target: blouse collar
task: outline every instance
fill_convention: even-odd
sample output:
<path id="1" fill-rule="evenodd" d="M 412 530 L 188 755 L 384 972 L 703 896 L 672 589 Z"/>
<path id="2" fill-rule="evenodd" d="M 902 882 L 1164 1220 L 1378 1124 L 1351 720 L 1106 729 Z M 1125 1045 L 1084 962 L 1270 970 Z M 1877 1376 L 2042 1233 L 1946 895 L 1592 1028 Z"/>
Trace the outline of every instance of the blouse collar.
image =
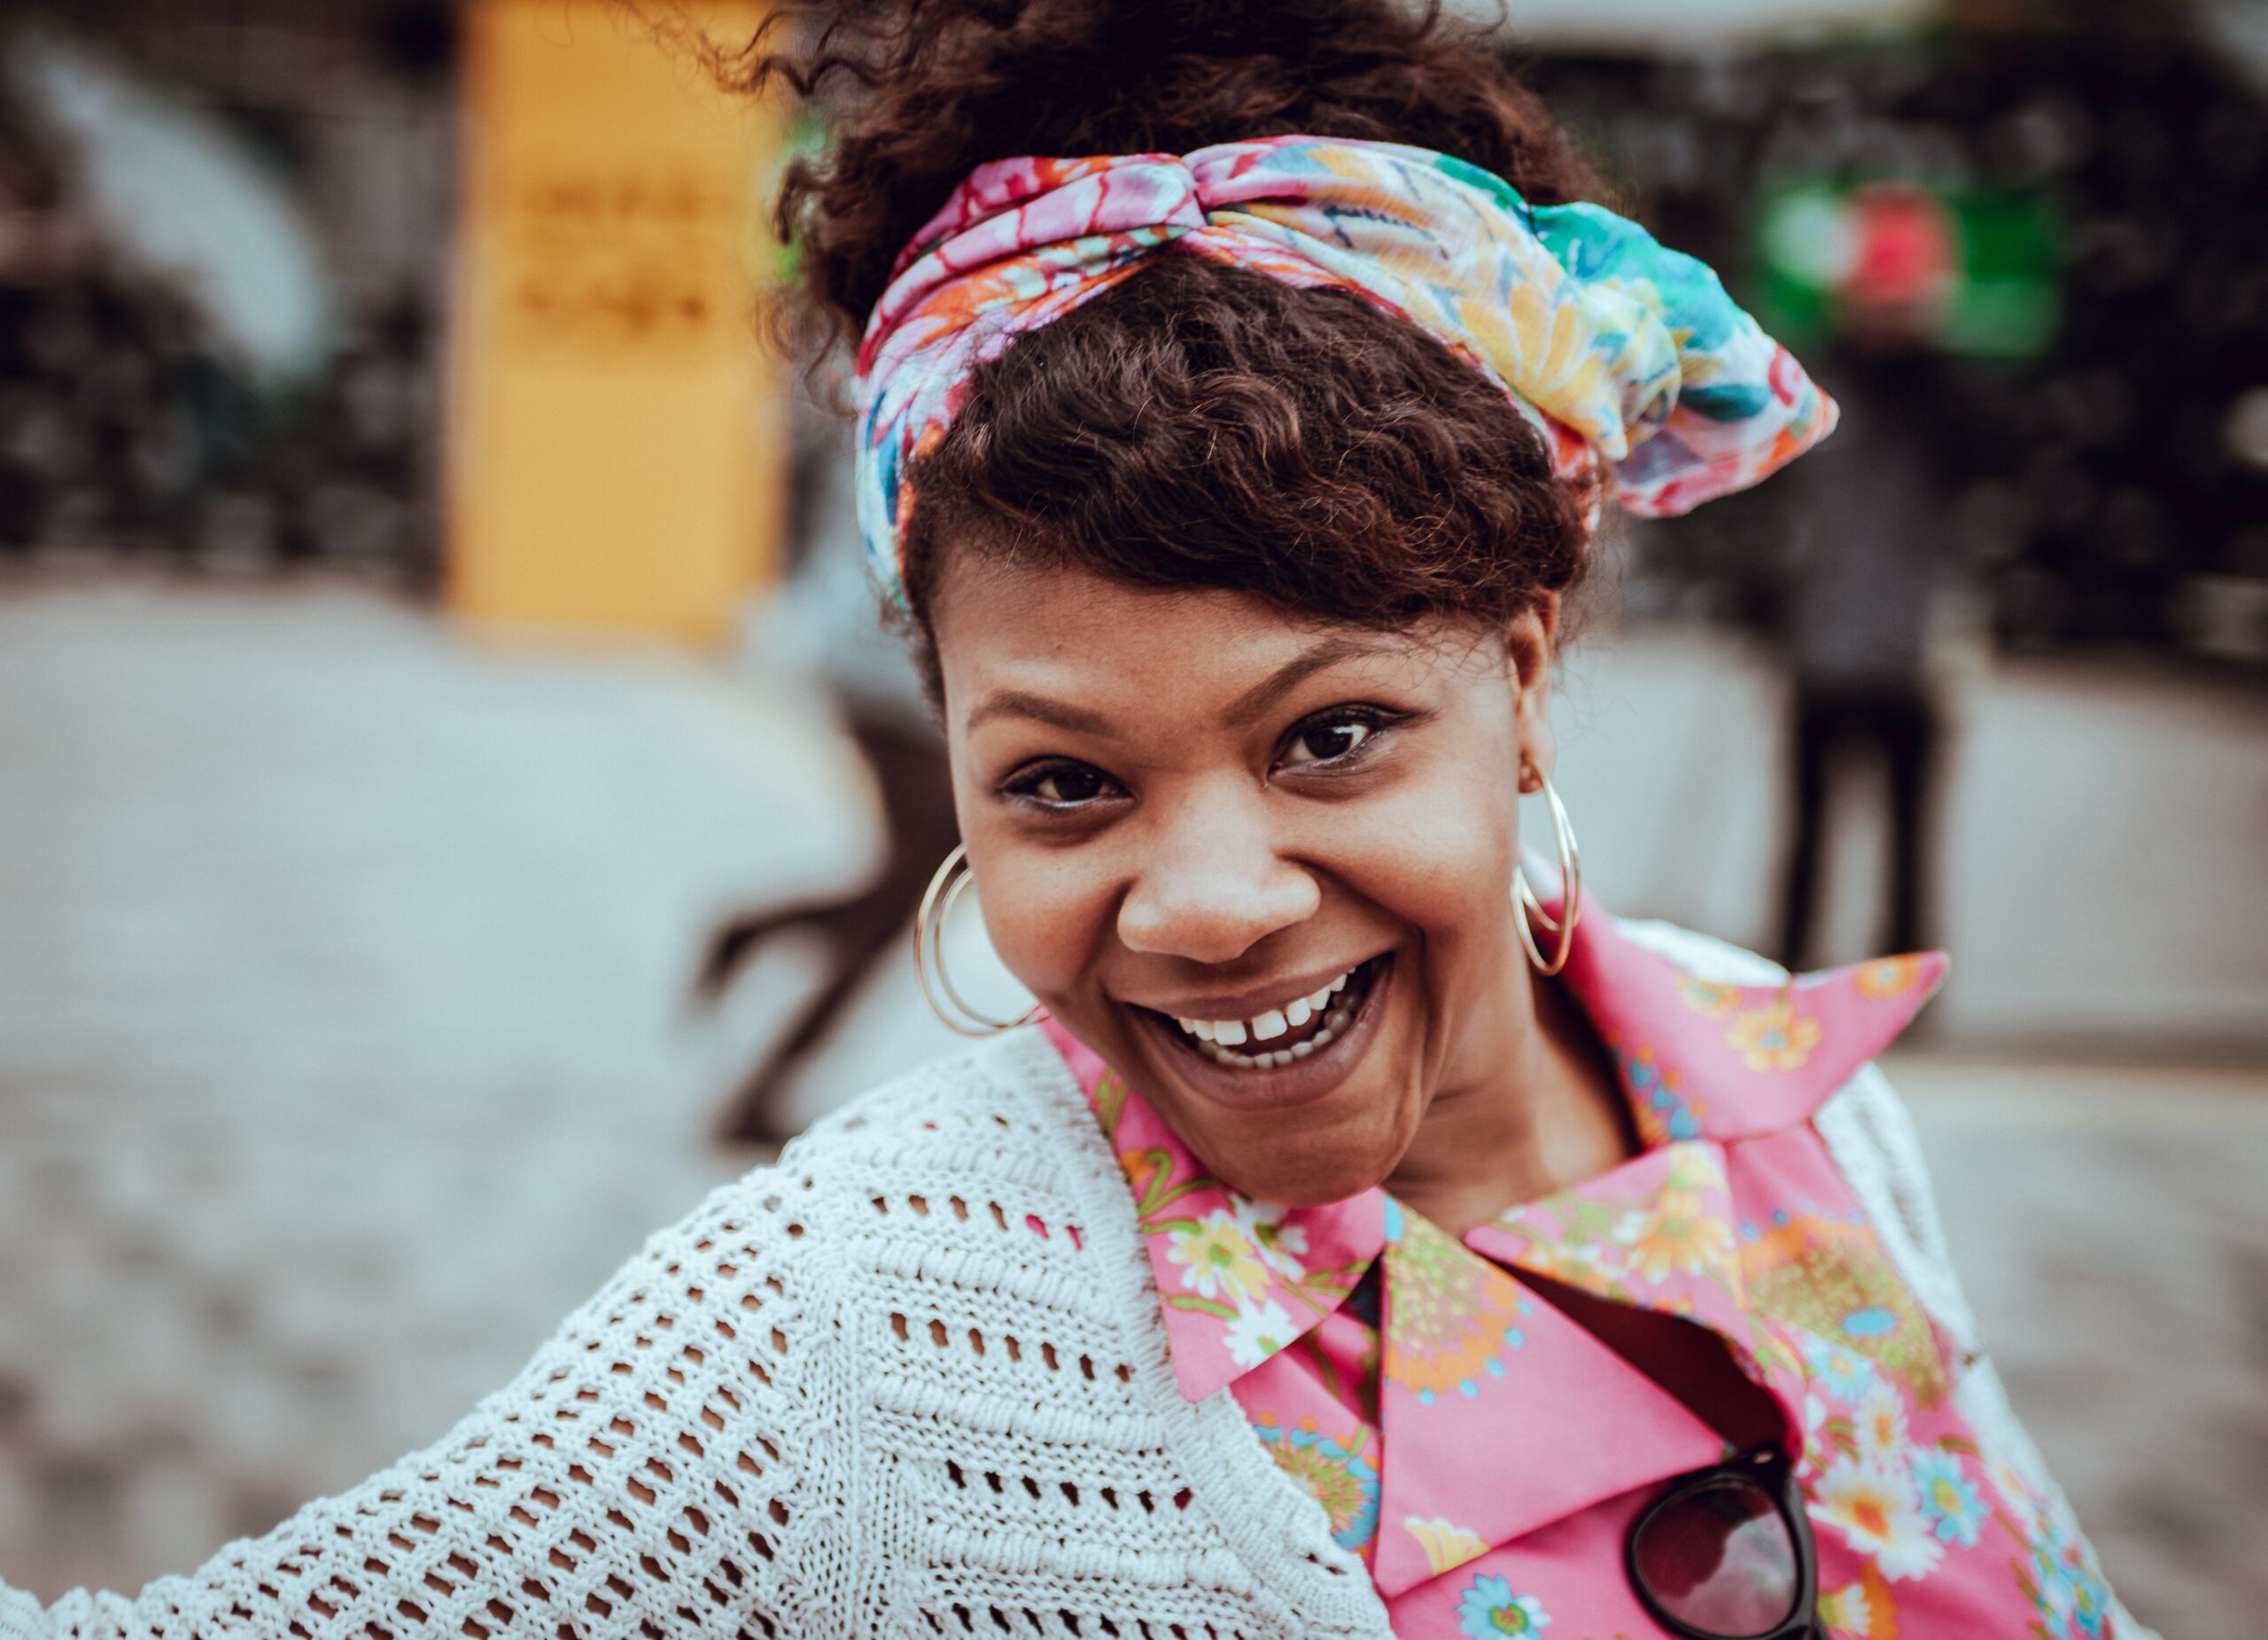
<path id="1" fill-rule="evenodd" d="M 1509 1211 L 1498 1224 L 1476 1228 L 1467 1243 L 1495 1258 L 1524 1263 L 1523 1248 L 1542 1244 L 1537 1226 L 1563 1220 L 1570 1200 L 1604 1191 L 1618 1196 L 1666 1160 L 1653 1154 L 1690 1139 L 1729 1143 L 1797 1126 L 1899 1034 L 1940 983 L 1946 963 L 1941 952 L 1889 958 L 1753 986 L 1702 979 L 1630 936 L 1586 894 L 1573 954 L 1562 975 L 1608 1046 L 1644 1151 L 1602 1178 Z M 1344 1302 L 1354 1283 L 1415 1216 L 1401 1214 L 1380 1186 L 1324 1206 L 1287 1209 L 1246 1197 L 1214 1179 L 1143 1098 L 1052 1018 L 1042 1024 L 1087 1093 L 1127 1177 L 1161 1295 L 1177 1379 L 1184 1397 L 1196 1402 L 1243 1376 L 1311 1330 Z M 1706 1170 L 1707 1162 L 1689 1157 L 1679 1166 Z"/>

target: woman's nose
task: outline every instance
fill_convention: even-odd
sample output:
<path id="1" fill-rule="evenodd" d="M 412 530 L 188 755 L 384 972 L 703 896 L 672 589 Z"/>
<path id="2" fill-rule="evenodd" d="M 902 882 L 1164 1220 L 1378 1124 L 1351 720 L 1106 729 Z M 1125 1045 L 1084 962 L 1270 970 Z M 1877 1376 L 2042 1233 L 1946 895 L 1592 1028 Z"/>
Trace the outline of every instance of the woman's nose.
<path id="1" fill-rule="evenodd" d="M 1130 950 L 1211 964 L 1234 960 L 1267 936 L 1313 915 L 1320 905 L 1320 890 L 1312 873 L 1284 858 L 1255 804 L 1239 803 L 1207 805 L 1187 801 L 1149 840 L 1142 863 L 1118 911 L 1118 932 Z"/>

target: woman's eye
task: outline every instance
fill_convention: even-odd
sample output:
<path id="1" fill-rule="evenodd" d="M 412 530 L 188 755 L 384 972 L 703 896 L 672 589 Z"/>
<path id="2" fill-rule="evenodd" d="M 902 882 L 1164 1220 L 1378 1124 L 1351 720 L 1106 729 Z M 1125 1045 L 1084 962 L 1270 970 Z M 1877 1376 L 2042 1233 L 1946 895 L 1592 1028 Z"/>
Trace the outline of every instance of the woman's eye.
<path id="1" fill-rule="evenodd" d="M 1376 715 L 1344 713 L 1340 716 L 1314 719 L 1300 728 L 1287 743 L 1278 766 L 1293 766 L 1338 762 L 1351 758 L 1382 727 Z"/>
<path id="2" fill-rule="evenodd" d="M 1115 780 L 1091 766 L 1071 763 L 1042 765 L 1012 778 L 1006 789 L 1009 793 L 1045 807 L 1067 808 L 1076 807 L 1114 794 L 1118 788 Z"/>

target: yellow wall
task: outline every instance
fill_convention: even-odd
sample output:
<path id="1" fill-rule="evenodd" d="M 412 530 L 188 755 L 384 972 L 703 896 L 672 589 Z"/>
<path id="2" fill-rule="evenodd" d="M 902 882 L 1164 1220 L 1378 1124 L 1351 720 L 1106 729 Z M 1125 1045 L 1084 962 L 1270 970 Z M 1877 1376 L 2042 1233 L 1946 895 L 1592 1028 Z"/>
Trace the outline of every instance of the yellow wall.
<path id="1" fill-rule="evenodd" d="M 479 626 L 559 633 L 639 633 L 708 643 L 723 638 L 775 548 L 785 453 L 774 362 L 758 342 L 752 277 L 763 209 L 758 180 L 779 124 L 747 101 L 715 89 L 687 44 L 656 39 L 617 0 L 480 0 L 467 9 L 462 194 L 452 339 L 447 592 L 451 608 Z M 672 0 L 667 16 L 694 19 L 719 42 L 745 42 L 763 15 L 757 5 Z"/>

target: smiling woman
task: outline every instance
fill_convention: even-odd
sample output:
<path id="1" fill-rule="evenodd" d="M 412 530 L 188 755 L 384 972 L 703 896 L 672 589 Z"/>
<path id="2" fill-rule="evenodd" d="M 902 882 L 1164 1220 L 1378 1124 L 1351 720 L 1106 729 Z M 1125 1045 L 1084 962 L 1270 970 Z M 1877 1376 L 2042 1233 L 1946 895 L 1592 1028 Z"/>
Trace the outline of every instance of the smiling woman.
<path id="1" fill-rule="evenodd" d="M 75 1596 L 51 1613 L 0 1597 L 0 1636 L 2137 1636 L 2001 1394 L 1950 1270 L 1905 1115 L 1871 1063 L 1940 981 L 1934 952 L 1793 978 L 1752 956 L 1587 904 L 1556 798 L 1557 873 L 1521 851 L 1517 795 L 1551 788 L 1547 700 L 1561 614 L 1603 507 L 1673 513 L 1762 478 L 1831 431 L 1835 408 L 1701 267 L 1593 204 L 1560 138 L 1485 44 L 1383 0 L 905 0 L 843 12 L 800 57 L 751 45 L 741 77 L 858 87 L 827 154 L 789 176 L 783 207 L 819 307 L 860 335 L 861 510 L 879 582 L 922 657 L 947 736 L 959 823 L 994 944 L 1045 1015 L 869 1096 L 657 1238 L 504 1389 L 438 1446 L 139 1600 Z"/>
<path id="2" fill-rule="evenodd" d="M 1335 1201 L 1390 1178 L 1401 1196 L 1457 1232 L 1516 1202 L 1620 1161 L 1628 1146 L 1611 1068 L 1591 1034 L 1548 1009 L 1555 992 L 1526 983 L 1511 911 L 1516 847 L 1512 792 L 1538 784 L 1551 760 L 1543 703 L 1552 600 L 1502 626 L 1433 619 L 1402 631 L 1322 628 L 1247 594 L 1131 587 L 1091 570 L 978 563 L 945 575 L 933 608 L 958 807 L 996 949 L 1055 1019 L 1119 1069 L 1224 1179 L 1250 1197 L 1290 1205 Z M 1098 634 L 1095 642 L 1034 644 L 1035 633 Z M 1492 1164 L 1468 1164 L 1477 1142 Z"/>

